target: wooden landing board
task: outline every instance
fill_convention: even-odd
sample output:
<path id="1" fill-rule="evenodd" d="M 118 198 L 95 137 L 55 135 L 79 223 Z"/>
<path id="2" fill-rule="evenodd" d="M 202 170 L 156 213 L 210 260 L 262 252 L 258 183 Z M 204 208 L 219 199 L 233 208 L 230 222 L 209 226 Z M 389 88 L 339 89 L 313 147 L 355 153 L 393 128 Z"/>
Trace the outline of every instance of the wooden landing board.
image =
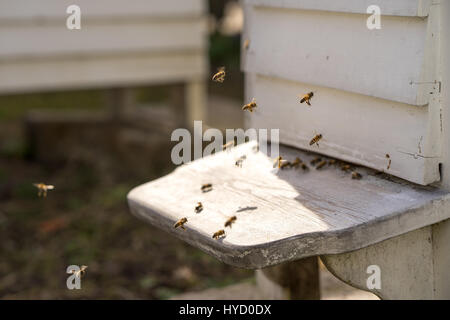
<path id="1" fill-rule="evenodd" d="M 308 163 L 317 155 L 285 147 L 280 147 L 280 155 L 291 161 L 298 156 L 311 167 L 308 172 L 293 168 L 281 170 L 272 168 L 273 160 L 262 153 L 252 151 L 257 142 L 250 142 L 226 151 L 183 165 L 167 176 L 135 188 L 128 195 L 129 206 L 133 214 L 203 250 L 224 262 L 238 267 L 251 268 L 260 268 L 313 255 L 343 253 L 361 248 L 424 226 L 450 218 L 449 192 L 416 185 L 364 168 L 356 168 L 363 176 L 361 180 L 352 180 L 350 172 L 345 172 L 334 166 L 326 166 L 320 170 L 315 169 Z M 186 230 L 172 228 L 174 223 L 183 217 L 187 217 Z M 220 229 L 225 229 L 227 235 L 219 240 L 212 239 L 212 234 Z M 231 228 L 224 228 L 225 220 L 234 215 L 238 218 Z M 213 183 L 213 191 L 202 193 L 200 188 L 203 183 Z M 235 160 L 243 155 L 247 156 L 241 168 L 235 166 Z M 199 200 L 204 206 L 203 212 L 195 213 L 194 208 Z"/>

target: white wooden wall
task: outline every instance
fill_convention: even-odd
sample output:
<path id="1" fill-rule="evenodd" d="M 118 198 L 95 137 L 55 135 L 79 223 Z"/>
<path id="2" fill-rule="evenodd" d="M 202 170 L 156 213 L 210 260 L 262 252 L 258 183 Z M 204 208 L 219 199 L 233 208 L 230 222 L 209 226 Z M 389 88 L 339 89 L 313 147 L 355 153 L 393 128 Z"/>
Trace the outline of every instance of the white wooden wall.
<path id="1" fill-rule="evenodd" d="M 441 161 L 441 113 L 439 75 L 439 60 L 440 26 L 438 1 L 408 0 L 395 1 L 317 0 L 244 0 L 245 26 L 243 39 L 250 39 L 250 47 L 242 52 L 242 68 L 246 75 L 246 99 L 256 98 L 259 107 L 256 113 L 247 115 L 247 127 L 280 129 L 280 142 L 321 153 L 386 172 L 419 184 L 429 184 L 439 180 L 439 165 Z M 381 30 L 369 30 L 366 26 L 368 15 L 365 10 L 374 3 L 381 7 Z M 313 91 L 312 108 L 300 103 L 297 95 Z M 311 138 L 320 132 L 323 136 L 320 147 L 308 145 Z M 392 162 L 389 170 L 386 154 L 390 155 Z"/>
<path id="2" fill-rule="evenodd" d="M 207 72 L 206 48 L 207 44 L 206 4 L 204 0 L 94 0 L 79 0 L 75 2 L 68 0 L 42 0 L 38 1 L 18 0 L 0 0 L 0 93 L 22 92 L 71 88 L 107 87 L 170 82 L 183 82 L 202 78 Z M 66 25 L 67 14 L 66 8 L 73 3 L 81 7 L 81 30 L 67 30 Z"/>

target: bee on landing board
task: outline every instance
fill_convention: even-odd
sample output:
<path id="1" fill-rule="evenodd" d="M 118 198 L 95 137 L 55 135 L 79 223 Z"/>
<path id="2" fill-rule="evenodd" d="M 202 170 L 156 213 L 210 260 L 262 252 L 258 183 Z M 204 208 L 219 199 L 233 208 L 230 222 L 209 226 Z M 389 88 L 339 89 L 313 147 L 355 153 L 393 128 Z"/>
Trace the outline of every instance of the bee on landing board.
<path id="1" fill-rule="evenodd" d="M 343 171 L 347 171 L 351 169 L 351 166 L 348 164 L 343 163 L 341 166 L 341 170 Z"/>
<path id="2" fill-rule="evenodd" d="M 225 79 L 226 72 L 225 71 L 225 67 L 219 67 L 217 73 L 213 75 L 212 79 L 213 81 L 223 83 Z"/>
<path id="3" fill-rule="evenodd" d="M 322 138 L 322 134 L 318 134 L 316 135 L 315 135 L 312 139 L 309 144 L 311 145 L 309 146 L 315 145 L 313 144 L 317 144 L 318 148 L 319 147 L 319 143 L 318 143 Z"/>
<path id="4" fill-rule="evenodd" d="M 328 162 L 328 164 L 329 166 L 334 165 L 336 164 L 336 160 L 334 159 L 330 159 Z"/>
<path id="5" fill-rule="evenodd" d="M 291 167 L 291 163 L 288 161 L 284 160 L 284 162 L 283 160 L 280 166 L 280 169 L 283 169 Z"/>
<path id="6" fill-rule="evenodd" d="M 52 185 L 47 185 L 43 183 L 36 183 L 32 184 L 38 189 L 38 196 L 41 197 L 41 196 L 46 197 L 47 195 L 47 191 L 49 190 L 53 190 L 55 187 Z"/>
<path id="7" fill-rule="evenodd" d="M 319 170 L 324 167 L 327 163 L 324 159 L 323 161 L 322 161 L 317 165 L 316 170 Z"/>
<path id="8" fill-rule="evenodd" d="M 391 165 L 391 161 L 390 156 L 389 154 L 386 154 L 386 158 L 388 159 L 388 163 L 387 170 L 389 170 Z"/>
<path id="9" fill-rule="evenodd" d="M 222 228 L 222 230 L 220 230 L 214 233 L 212 237 L 214 239 L 218 240 L 220 237 L 225 236 L 225 232 Z"/>
<path id="10" fill-rule="evenodd" d="M 236 166 L 241 168 L 242 166 L 243 161 L 246 159 L 246 155 L 244 155 L 242 156 L 236 160 L 235 165 Z"/>
<path id="11" fill-rule="evenodd" d="M 306 171 L 310 169 L 309 168 L 305 163 L 301 163 L 301 168 L 304 170 L 302 171 Z"/>
<path id="12" fill-rule="evenodd" d="M 203 209 L 203 206 L 201 202 L 198 202 L 196 208 L 195 206 L 195 211 L 196 213 L 200 213 Z"/>
<path id="13" fill-rule="evenodd" d="M 82 265 L 79 271 L 75 271 L 71 272 L 78 278 L 79 277 L 83 277 L 85 275 L 86 271 L 86 270 L 88 267 L 89 266 Z"/>
<path id="14" fill-rule="evenodd" d="M 310 162 L 311 165 L 314 165 L 322 161 L 323 160 L 319 157 L 317 157 L 312 160 Z"/>
<path id="15" fill-rule="evenodd" d="M 362 178 L 362 175 L 359 173 L 355 171 L 353 171 L 352 174 L 352 179 L 354 179 L 358 180 Z"/>
<path id="16" fill-rule="evenodd" d="M 284 160 L 282 160 L 284 159 L 280 156 L 276 158 L 273 164 L 273 168 L 277 168 L 275 167 L 281 168 L 282 164 L 283 163 L 288 161 Z"/>
<path id="17" fill-rule="evenodd" d="M 212 189 L 212 184 L 210 183 L 206 183 L 208 184 L 203 184 L 201 187 L 201 191 L 205 193 L 211 191 Z"/>
<path id="18" fill-rule="evenodd" d="M 173 227 L 176 228 L 180 227 L 181 228 L 184 230 L 186 230 L 184 226 L 184 224 L 188 221 L 186 217 L 185 217 L 183 218 L 182 218 L 175 223 Z"/>
<path id="19" fill-rule="evenodd" d="M 302 164 L 302 160 L 298 157 L 296 157 L 296 159 L 291 163 L 291 167 L 297 168 L 298 166 Z"/>
<path id="20" fill-rule="evenodd" d="M 237 217 L 235 216 L 230 217 L 227 221 L 226 221 L 224 226 L 226 227 L 230 227 L 230 229 L 232 225 L 237 219 Z"/>
<path id="21" fill-rule="evenodd" d="M 302 96 L 301 97 L 300 103 L 306 102 L 307 105 L 311 106 L 310 99 L 311 101 L 311 99 L 314 95 L 314 93 L 312 92 L 308 92 L 310 93 L 305 94 Z"/>
<path id="22" fill-rule="evenodd" d="M 251 112 L 253 112 L 253 109 L 256 108 L 257 108 L 257 106 L 255 98 L 253 98 L 251 102 L 243 106 L 242 109 L 243 111 L 247 110 Z"/>

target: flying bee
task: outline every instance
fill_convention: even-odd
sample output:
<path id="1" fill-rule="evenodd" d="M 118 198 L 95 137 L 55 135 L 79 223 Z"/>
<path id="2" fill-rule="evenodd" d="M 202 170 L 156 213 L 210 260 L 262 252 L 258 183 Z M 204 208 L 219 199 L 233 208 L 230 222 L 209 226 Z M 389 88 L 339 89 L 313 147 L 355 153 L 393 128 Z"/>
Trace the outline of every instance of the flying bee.
<path id="1" fill-rule="evenodd" d="M 388 163 L 387 170 L 389 170 L 391 165 L 391 161 L 390 156 L 389 154 L 386 154 L 386 158 L 388 159 Z"/>
<path id="2" fill-rule="evenodd" d="M 201 202 L 198 202 L 196 208 L 195 206 L 195 211 L 196 213 L 200 213 L 203 209 L 203 206 Z"/>
<path id="3" fill-rule="evenodd" d="M 248 39 L 246 39 L 243 44 L 243 48 L 244 50 L 248 50 L 250 44 L 250 40 Z"/>
<path id="4" fill-rule="evenodd" d="M 219 67 L 217 73 L 213 75 L 212 79 L 213 81 L 223 83 L 225 79 L 226 72 L 225 71 L 225 67 Z"/>
<path id="5" fill-rule="evenodd" d="M 86 271 L 86 270 L 88 267 L 89 266 L 82 265 L 80 269 L 81 270 L 71 272 L 77 277 L 77 278 L 82 277 L 85 275 Z"/>
<path id="6" fill-rule="evenodd" d="M 312 160 L 310 162 L 311 165 L 314 165 L 322 161 L 323 160 L 319 157 L 317 157 Z"/>
<path id="7" fill-rule="evenodd" d="M 246 159 L 246 155 L 244 155 L 242 156 L 236 160 L 235 165 L 238 167 L 242 167 L 242 164 L 245 159 Z"/>
<path id="8" fill-rule="evenodd" d="M 310 146 L 315 145 L 313 144 L 317 144 L 318 148 L 319 146 L 318 142 L 322 139 L 322 134 L 318 134 L 314 136 L 310 142 Z"/>
<path id="9" fill-rule="evenodd" d="M 38 196 L 41 197 L 41 196 L 46 197 L 47 195 L 47 191 L 49 190 L 53 190 L 55 187 L 52 185 L 47 185 L 43 183 L 36 183 L 32 184 L 38 189 Z"/>
<path id="10" fill-rule="evenodd" d="M 184 226 L 184 224 L 188 221 L 186 217 L 185 217 L 183 218 L 182 218 L 175 223 L 173 227 L 176 228 L 180 227 L 181 228 L 184 230 L 186 230 Z"/>
<path id="11" fill-rule="evenodd" d="M 355 171 L 353 171 L 351 177 L 353 178 L 351 179 L 356 179 L 358 180 L 362 178 L 362 175 L 359 173 Z"/>
<path id="12" fill-rule="evenodd" d="M 306 102 L 307 105 L 311 106 L 311 105 L 310 101 L 314 94 L 312 93 L 314 92 L 310 92 L 302 96 L 301 97 L 300 103 Z"/>
<path id="13" fill-rule="evenodd" d="M 223 150 L 226 150 L 234 146 L 234 142 L 235 144 L 234 140 L 228 142 L 222 146 Z"/>
<path id="14" fill-rule="evenodd" d="M 224 226 L 226 227 L 230 227 L 231 228 L 233 223 L 237 220 L 237 217 L 235 216 L 230 217 L 227 221 L 226 221 Z"/>
<path id="15" fill-rule="evenodd" d="M 324 167 L 327 163 L 324 159 L 323 161 L 322 161 L 317 165 L 316 170 L 319 170 Z"/>
<path id="16" fill-rule="evenodd" d="M 298 157 L 296 157 L 296 159 L 291 163 L 291 167 L 295 167 L 296 169 L 301 163 L 302 165 L 302 160 Z"/>
<path id="17" fill-rule="evenodd" d="M 211 191 L 212 189 L 212 184 L 210 183 L 206 183 L 208 184 L 203 184 L 201 187 L 201 191 L 205 193 Z"/>
<path id="18" fill-rule="evenodd" d="M 225 236 L 225 231 L 222 229 L 218 231 L 213 234 L 212 238 L 217 240 L 218 239 L 223 236 Z"/>
<path id="19" fill-rule="evenodd" d="M 255 98 L 253 98 L 251 102 L 247 104 L 242 107 L 242 110 L 247 110 L 251 112 L 253 112 L 253 109 L 256 108 L 257 108 L 257 106 Z"/>

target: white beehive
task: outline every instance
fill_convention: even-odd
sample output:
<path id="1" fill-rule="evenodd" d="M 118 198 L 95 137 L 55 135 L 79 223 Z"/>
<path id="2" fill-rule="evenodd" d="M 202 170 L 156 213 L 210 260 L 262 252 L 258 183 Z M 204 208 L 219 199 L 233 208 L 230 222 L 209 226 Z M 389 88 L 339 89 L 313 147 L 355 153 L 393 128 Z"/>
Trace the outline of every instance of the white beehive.
<path id="1" fill-rule="evenodd" d="M 280 128 L 280 143 L 313 151 L 372 168 L 424 185 L 440 180 L 439 165 L 441 158 L 441 115 L 439 61 L 440 25 L 438 8 L 430 1 L 413 0 L 389 1 L 317 0 L 244 0 L 245 24 L 243 40 L 249 40 L 249 48 L 243 52 L 242 70 L 246 73 L 246 100 L 256 98 L 259 107 L 257 112 L 247 117 L 247 127 L 260 128 Z M 365 12 L 372 3 L 381 8 L 381 29 L 368 30 L 366 23 L 369 15 Z M 315 92 L 310 107 L 300 103 L 297 96 L 311 91 Z M 324 135 L 320 145 L 309 146 L 310 139 L 318 133 Z"/>
<path id="2" fill-rule="evenodd" d="M 207 72 L 206 48 L 207 44 L 207 26 L 205 16 L 206 7 L 204 0 L 131 0 L 127 1 L 113 0 L 80 0 L 75 2 L 67 0 L 42 0 L 38 1 L 16 0 L 0 0 L 0 93 L 22 92 L 74 88 L 125 86 L 170 82 L 185 82 L 203 78 Z M 81 9 L 81 30 L 69 30 L 66 26 L 66 19 L 70 16 L 66 12 L 67 7 L 73 4 L 78 5 Z"/>

